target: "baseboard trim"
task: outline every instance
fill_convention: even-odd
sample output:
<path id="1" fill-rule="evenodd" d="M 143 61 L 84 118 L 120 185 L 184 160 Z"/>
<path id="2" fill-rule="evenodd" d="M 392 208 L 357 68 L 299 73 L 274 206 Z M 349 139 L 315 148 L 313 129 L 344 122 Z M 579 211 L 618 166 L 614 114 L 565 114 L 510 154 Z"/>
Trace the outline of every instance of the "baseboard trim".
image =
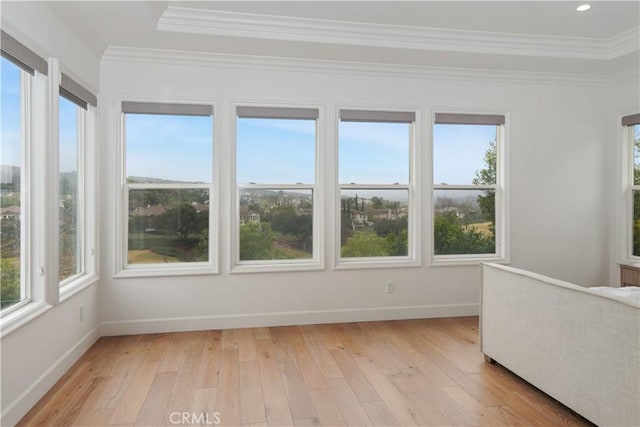
<path id="1" fill-rule="evenodd" d="M 266 313 L 231 315 L 220 315 L 189 317 L 163 318 L 104 322 L 101 325 L 101 336 L 111 336 L 171 332 L 239 328 L 315 324 L 338 323 L 361 321 L 372 321 L 465 316 L 474 316 L 479 314 L 479 304 L 457 304 L 453 305 L 440 305 L 347 309 Z"/>
<path id="2" fill-rule="evenodd" d="M 70 349 L 66 352 L 17 398 L 4 409 L 0 417 L 0 425 L 14 425 L 28 413 L 37 403 L 71 367 L 100 337 L 100 327 L 98 324 L 86 334 Z"/>

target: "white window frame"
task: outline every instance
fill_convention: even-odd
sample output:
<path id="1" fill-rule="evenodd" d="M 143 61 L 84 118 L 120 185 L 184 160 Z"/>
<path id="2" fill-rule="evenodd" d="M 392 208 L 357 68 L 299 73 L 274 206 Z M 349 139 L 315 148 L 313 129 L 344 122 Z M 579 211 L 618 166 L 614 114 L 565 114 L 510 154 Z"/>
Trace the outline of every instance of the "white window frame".
<path id="1" fill-rule="evenodd" d="M 117 98 L 116 118 L 115 122 L 118 126 L 118 133 L 117 154 L 119 161 L 119 172 L 117 176 L 117 191 L 116 212 L 120 212 L 115 219 L 116 237 L 115 246 L 115 265 L 114 278 L 144 277 L 163 277 L 193 275 L 209 275 L 218 274 L 218 247 L 220 239 L 218 225 L 219 196 L 218 192 L 219 172 L 219 149 L 216 141 L 220 141 L 220 126 L 216 126 L 216 118 L 217 106 L 209 100 L 196 99 L 158 98 L 145 98 L 129 96 Z M 209 183 L 201 184 L 158 184 L 128 183 L 126 175 L 126 144 L 125 131 L 126 121 L 122 106 L 124 102 L 155 104 L 160 109 L 171 105 L 188 104 L 207 107 L 211 107 L 212 145 L 211 174 Z M 209 227 L 208 262 L 190 262 L 143 264 L 128 264 L 128 228 L 129 206 L 129 191 L 137 189 L 155 189 L 159 190 L 182 189 L 205 189 L 209 191 Z"/>
<path id="2" fill-rule="evenodd" d="M 509 263 L 509 220 L 508 185 L 509 181 L 508 159 L 509 113 L 504 111 L 496 112 L 489 112 L 471 111 L 460 109 L 434 108 L 431 114 L 431 128 L 429 148 L 429 168 L 431 172 L 429 176 L 430 189 L 429 206 L 429 213 L 428 217 L 430 222 L 429 231 L 429 262 L 430 266 L 476 265 L 483 262 Z M 434 167 L 434 134 L 433 130 L 436 125 L 436 114 L 441 114 L 490 116 L 495 115 L 504 116 L 504 124 L 496 126 L 496 148 L 497 152 L 496 165 L 496 185 L 443 185 L 435 184 L 433 175 Z M 433 210 L 435 191 L 439 189 L 458 190 L 478 190 L 495 189 L 495 254 L 467 254 L 435 255 L 434 221 L 435 217 Z M 475 123 L 467 123 L 471 126 Z"/>
<path id="3" fill-rule="evenodd" d="M 31 184 L 30 173 L 32 168 L 30 163 L 31 141 L 30 125 L 31 121 L 31 105 L 33 101 L 31 94 L 32 80 L 36 76 L 32 76 L 27 72 L 16 65 L 20 74 L 20 98 L 21 156 L 20 213 L 20 280 L 21 296 L 25 299 L 0 311 L 0 318 L 4 318 L 32 303 L 30 280 L 30 268 L 31 260 L 28 254 L 31 247 L 31 227 L 30 214 L 32 204 L 29 199 Z"/>
<path id="4" fill-rule="evenodd" d="M 84 273 L 60 287 L 58 277 L 58 238 L 59 234 L 58 213 L 59 198 L 58 193 L 59 136 L 58 109 L 60 85 L 63 78 L 57 58 L 43 59 L 3 31 L 2 37 L 8 44 L 9 56 L 20 63 L 19 67 L 31 74 L 32 78 L 25 78 L 27 72 L 23 71 L 21 77 L 22 178 L 21 183 L 21 254 L 22 258 L 21 277 L 25 300 L 0 312 L 0 336 L 4 337 L 25 325 L 75 293 L 97 281 L 97 265 L 93 254 L 97 236 L 95 216 L 95 184 L 94 169 L 84 165 L 95 165 L 96 106 L 88 106 L 89 113 L 84 115 L 83 126 L 79 128 L 82 143 L 78 157 L 85 174 L 79 170 L 78 183 L 82 186 L 79 190 L 86 194 L 78 210 L 83 219 L 82 243 L 91 256 L 84 254 Z M 97 104 L 95 96 L 76 84 L 81 90 L 90 95 L 93 103 Z M 35 187 L 42 191 L 31 191 Z"/>
<path id="5" fill-rule="evenodd" d="M 324 193 L 322 184 L 324 175 L 322 169 L 324 156 L 320 141 L 323 141 L 323 108 L 317 105 L 281 104 L 277 103 L 263 104 L 247 102 L 233 103 L 233 110 L 231 164 L 232 208 L 231 220 L 233 224 L 231 232 L 231 257 L 230 273 L 239 273 L 282 272 L 293 271 L 309 271 L 320 270 L 324 268 L 324 240 L 321 233 L 324 228 L 324 222 L 322 204 Z M 314 184 L 297 183 L 288 184 L 274 183 L 259 183 L 237 184 L 237 133 L 238 109 L 243 107 L 279 111 L 284 113 L 288 110 L 305 109 L 317 110 L 317 117 L 315 121 L 315 139 L 314 144 L 315 164 Z M 245 260 L 240 260 L 240 193 L 242 189 L 287 190 L 303 190 L 312 192 L 312 234 L 313 250 L 312 257 L 308 259 Z M 287 115 L 283 115 L 272 119 L 287 119 Z"/>
<path id="6" fill-rule="evenodd" d="M 624 219 L 622 223 L 623 230 L 622 234 L 624 237 L 620 240 L 625 243 L 621 258 L 623 261 L 640 262 L 640 256 L 633 254 L 633 239 L 634 227 L 633 214 L 634 204 L 633 197 L 634 191 L 640 191 L 640 185 L 634 185 L 634 162 L 634 127 L 639 125 L 622 125 L 621 135 L 623 149 L 622 162 L 623 166 L 621 172 L 623 178 L 624 206 Z"/>
<path id="7" fill-rule="evenodd" d="M 421 258 L 421 201 L 419 186 L 421 175 L 419 166 L 421 159 L 421 109 L 417 107 L 406 107 L 362 106 L 345 105 L 336 107 L 335 138 L 335 174 L 334 178 L 335 186 L 335 223 L 334 270 L 395 268 L 420 267 L 422 263 Z M 340 183 L 339 168 L 340 162 L 339 153 L 341 112 L 350 110 L 356 112 L 362 111 L 365 117 L 369 112 L 373 116 L 386 113 L 413 114 L 415 119 L 410 124 L 408 147 L 409 157 L 408 161 L 409 175 L 407 184 L 346 184 Z M 345 258 L 341 257 L 341 198 L 342 190 L 407 190 L 408 194 L 408 256 L 366 257 Z M 384 120 L 370 120 L 371 123 L 380 123 Z"/>

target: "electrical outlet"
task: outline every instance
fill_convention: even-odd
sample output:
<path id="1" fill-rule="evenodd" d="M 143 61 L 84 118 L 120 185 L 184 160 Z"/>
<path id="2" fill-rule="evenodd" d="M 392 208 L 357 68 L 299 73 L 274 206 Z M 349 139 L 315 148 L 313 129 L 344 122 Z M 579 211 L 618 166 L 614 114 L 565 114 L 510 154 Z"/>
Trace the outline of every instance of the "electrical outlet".
<path id="1" fill-rule="evenodd" d="M 82 322 L 84 319 L 84 307 L 82 306 L 80 306 L 79 309 L 80 322 Z"/>
<path id="2" fill-rule="evenodd" d="M 395 293 L 395 282 L 393 281 L 387 281 L 386 284 L 386 290 L 388 294 Z"/>

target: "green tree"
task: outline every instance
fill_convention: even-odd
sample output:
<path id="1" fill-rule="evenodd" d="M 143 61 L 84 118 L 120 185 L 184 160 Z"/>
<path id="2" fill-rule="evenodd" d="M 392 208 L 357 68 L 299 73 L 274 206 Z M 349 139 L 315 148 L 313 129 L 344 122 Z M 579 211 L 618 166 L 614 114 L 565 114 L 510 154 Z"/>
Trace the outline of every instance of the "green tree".
<path id="1" fill-rule="evenodd" d="M 342 257 L 365 257 L 388 256 L 387 243 L 383 237 L 378 236 L 375 232 L 368 230 L 355 231 L 352 236 L 347 240 L 341 251 Z"/>
<path id="2" fill-rule="evenodd" d="M 473 226 L 464 226 L 454 211 L 440 213 L 434 217 L 434 254 L 439 255 L 466 254 L 486 254 L 495 252 L 495 239 L 491 236 L 487 236 L 480 232 Z"/>
<path id="3" fill-rule="evenodd" d="M 2 259 L 0 262 L 0 307 L 5 307 L 20 301 L 20 274 L 19 269 L 10 259 Z"/>
<path id="4" fill-rule="evenodd" d="M 0 232 L 1 254 L 1 258 L 10 258 L 19 256 L 20 250 L 20 222 L 18 218 L 15 217 L 6 218 L 0 219 Z"/>
<path id="5" fill-rule="evenodd" d="M 274 240 L 274 234 L 269 223 L 263 222 L 250 222 L 240 226 L 240 260 L 262 260 L 273 259 L 273 254 L 272 247 Z"/>
<path id="6" fill-rule="evenodd" d="M 408 220 L 407 216 L 402 218 L 394 219 L 381 219 L 375 222 L 374 229 L 377 235 L 384 238 L 386 242 L 386 248 L 389 256 L 406 256 L 408 253 Z"/>
<path id="7" fill-rule="evenodd" d="M 186 242 L 191 234 L 200 235 L 207 228 L 208 222 L 208 215 L 198 212 L 191 204 L 183 203 L 177 207 L 169 209 L 163 214 L 164 229 L 176 235 L 181 242 Z"/>
<path id="8" fill-rule="evenodd" d="M 492 141 L 485 153 L 484 158 L 485 167 L 479 171 L 474 172 L 476 176 L 472 181 L 474 185 L 492 185 L 496 184 L 496 177 L 497 149 L 496 142 Z M 493 227 L 495 227 L 495 190 L 484 190 L 484 195 L 478 197 L 478 202 L 482 213 L 485 219 L 491 221 Z"/>

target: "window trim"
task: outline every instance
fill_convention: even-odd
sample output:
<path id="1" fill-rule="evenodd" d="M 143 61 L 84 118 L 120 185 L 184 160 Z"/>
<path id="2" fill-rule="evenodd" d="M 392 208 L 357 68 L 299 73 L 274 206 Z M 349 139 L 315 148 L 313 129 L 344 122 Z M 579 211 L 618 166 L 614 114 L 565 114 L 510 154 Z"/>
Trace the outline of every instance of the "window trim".
<path id="1" fill-rule="evenodd" d="M 431 112 L 429 147 L 429 160 L 428 164 L 430 172 L 428 179 L 429 189 L 429 194 L 427 206 L 429 213 L 428 217 L 430 222 L 429 229 L 429 266 L 435 267 L 444 266 L 456 266 L 477 265 L 482 262 L 510 263 L 509 228 L 509 167 L 508 154 L 510 123 L 510 114 L 506 111 L 473 111 L 461 109 L 443 108 L 433 108 Z M 434 216 L 434 195 L 436 189 L 495 189 L 496 238 L 495 242 L 496 248 L 495 254 L 467 254 L 435 255 Z M 489 185 L 435 185 L 433 173 L 434 155 L 434 134 L 433 129 L 438 122 L 437 117 L 441 119 L 440 124 L 465 124 L 461 121 L 471 118 L 469 125 L 493 125 L 497 126 L 496 139 L 497 156 L 496 163 L 497 178 L 495 186 Z M 500 123 L 500 118 L 504 118 L 504 123 Z"/>
<path id="2" fill-rule="evenodd" d="M 334 231 L 334 270 L 347 270 L 420 267 L 422 263 L 421 248 L 422 235 L 421 228 L 421 187 L 420 189 L 422 155 L 421 146 L 422 134 L 421 127 L 422 111 L 420 107 L 412 106 L 370 106 L 338 105 L 335 110 L 336 119 L 334 125 L 335 136 L 334 171 L 334 186 L 335 190 L 334 205 L 335 224 Z M 408 256 L 366 257 L 341 258 L 341 195 L 343 189 L 384 190 L 408 190 Z M 352 122 L 391 123 L 405 123 L 410 125 L 408 155 L 409 153 L 408 165 L 409 171 L 407 184 L 341 184 L 339 175 L 340 167 L 339 149 L 340 137 L 339 129 L 341 121 Z"/>
<path id="3" fill-rule="evenodd" d="M 633 114 L 622 117 L 621 121 L 622 147 L 623 167 L 621 173 L 623 179 L 624 207 L 624 221 L 622 222 L 623 236 L 621 240 L 624 244 L 624 248 L 621 259 L 633 262 L 640 262 L 640 255 L 633 255 L 634 233 L 634 204 L 633 197 L 634 191 L 640 191 L 640 185 L 634 185 L 634 173 L 635 169 L 634 148 L 634 126 L 640 126 L 640 123 L 631 125 L 632 119 L 637 118 L 638 114 Z"/>
<path id="4" fill-rule="evenodd" d="M 208 99 L 124 96 L 116 97 L 113 122 L 118 131 L 116 137 L 116 154 L 118 161 L 118 172 L 116 176 L 116 196 L 115 207 L 118 214 L 114 219 L 116 232 L 114 238 L 114 271 L 112 277 L 116 279 L 125 278 L 163 277 L 218 274 L 218 249 L 220 240 L 219 223 L 220 144 L 215 142 L 221 140 L 221 126 L 217 125 L 217 117 L 220 111 L 216 103 Z M 128 235 L 128 220 L 129 190 L 146 188 L 160 189 L 169 188 L 178 189 L 205 188 L 209 190 L 209 260 L 205 262 L 187 262 L 160 264 L 128 264 L 127 259 Z M 161 184 L 127 183 L 126 174 L 126 124 L 125 117 L 126 113 L 137 114 L 174 115 L 195 115 L 211 117 L 212 137 L 211 182 L 203 184 Z M 204 113 L 210 111 L 210 115 Z"/>
<path id="5" fill-rule="evenodd" d="M 8 61 L 18 68 L 20 75 L 20 119 L 21 137 L 20 146 L 21 155 L 20 165 L 21 169 L 20 202 L 20 294 L 24 299 L 0 311 L 0 318 L 10 317 L 12 313 L 17 312 L 32 303 L 32 289 L 30 277 L 31 265 L 30 257 L 26 256 L 30 252 L 32 235 L 28 232 L 31 228 L 31 217 L 30 213 L 32 204 L 30 199 L 31 177 L 31 168 L 30 157 L 31 131 L 30 126 L 31 122 L 32 86 L 32 75 L 22 67 L 12 61 Z M 2 328 L 6 327 L 3 321 Z"/>
<path id="6" fill-rule="evenodd" d="M 232 211 L 229 218 L 232 223 L 230 237 L 230 246 L 231 251 L 229 273 L 235 274 L 302 271 L 315 271 L 324 269 L 324 212 L 323 208 L 324 192 L 323 179 L 324 151 L 321 147 L 324 139 L 324 108 L 320 105 L 307 104 L 271 103 L 233 102 L 232 107 L 232 134 L 230 179 L 231 183 L 231 201 Z M 271 189 L 299 189 L 312 191 L 313 217 L 312 227 L 313 239 L 313 253 L 311 258 L 296 260 L 240 260 L 240 223 L 239 219 L 240 209 L 240 188 Z M 314 145 L 315 165 L 314 183 L 310 184 L 262 184 L 238 184 L 237 179 L 237 126 L 239 118 L 260 118 L 278 120 L 315 120 L 315 138 Z"/>
<path id="7" fill-rule="evenodd" d="M 59 274 L 56 268 L 55 281 L 57 287 L 56 304 L 61 303 L 82 290 L 98 281 L 96 246 L 97 233 L 95 184 L 96 180 L 95 170 L 96 160 L 95 154 L 97 147 L 97 97 L 61 71 L 61 67 L 57 59 L 51 59 L 52 70 L 50 74 L 57 77 L 57 86 L 51 90 L 58 96 L 52 95 L 51 109 L 55 119 L 55 126 L 51 127 L 56 143 L 56 151 L 55 160 L 51 164 L 57 178 L 51 185 L 54 189 L 52 196 L 55 200 L 55 208 L 52 216 L 55 221 L 55 262 L 59 265 L 60 258 L 59 247 L 59 164 L 60 143 L 59 138 L 59 98 L 63 97 L 76 105 L 77 123 L 76 133 L 77 137 L 78 179 L 78 202 L 77 237 L 79 244 L 80 272 L 61 281 L 58 278 Z"/>

